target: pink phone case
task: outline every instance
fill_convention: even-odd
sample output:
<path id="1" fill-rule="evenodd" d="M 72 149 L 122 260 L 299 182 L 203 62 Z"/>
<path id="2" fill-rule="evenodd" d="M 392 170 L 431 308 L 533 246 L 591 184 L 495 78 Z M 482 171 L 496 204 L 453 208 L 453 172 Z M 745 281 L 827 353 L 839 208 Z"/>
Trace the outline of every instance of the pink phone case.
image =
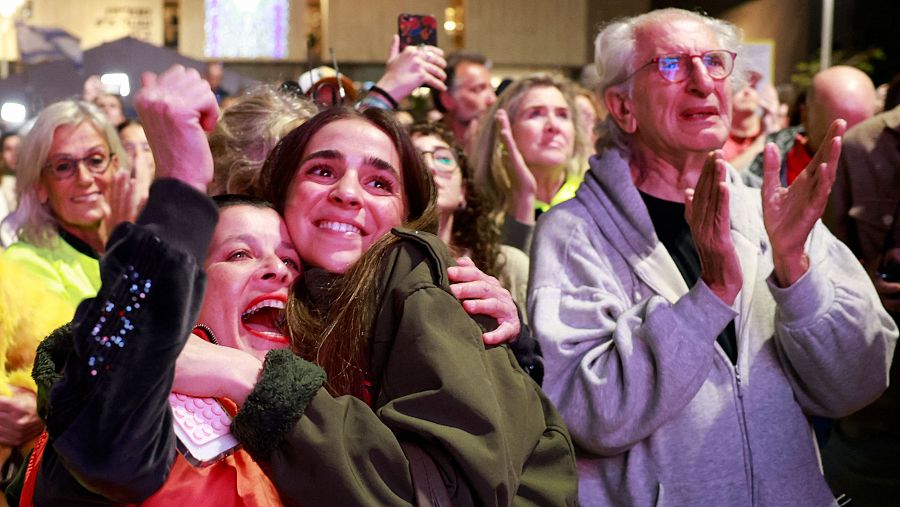
<path id="1" fill-rule="evenodd" d="M 214 398 L 198 398 L 172 392 L 168 398 L 172 409 L 174 430 L 179 442 L 178 448 L 188 462 L 197 467 L 207 466 L 234 452 L 239 443 L 230 432 L 231 417 Z"/>

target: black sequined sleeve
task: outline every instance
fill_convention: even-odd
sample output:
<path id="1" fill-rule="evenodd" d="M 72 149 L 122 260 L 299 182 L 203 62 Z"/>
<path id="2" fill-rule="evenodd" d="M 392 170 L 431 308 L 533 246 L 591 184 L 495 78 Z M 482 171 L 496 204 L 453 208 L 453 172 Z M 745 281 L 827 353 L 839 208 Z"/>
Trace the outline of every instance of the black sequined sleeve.
<path id="1" fill-rule="evenodd" d="M 51 389 L 47 423 L 50 439 L 42 461 L 35 496 L 36 505 L 61 505 L 117 503 L 138 503 L 154 493 L 166 480 L 176 449 L 167 399 L 173 380 L 175 361 L 197 317 L 206 280 L 201 268 L 218 214 L 210 199 L 176 180 L 160 180 L 152 186 L 148 203 L 137 224 L 124 224 L 115 229 L 101 263 L 102 286 L 96 298 L 83 301 L 72 324 L 73 347 L 65 359 L 62 379 Z"/>

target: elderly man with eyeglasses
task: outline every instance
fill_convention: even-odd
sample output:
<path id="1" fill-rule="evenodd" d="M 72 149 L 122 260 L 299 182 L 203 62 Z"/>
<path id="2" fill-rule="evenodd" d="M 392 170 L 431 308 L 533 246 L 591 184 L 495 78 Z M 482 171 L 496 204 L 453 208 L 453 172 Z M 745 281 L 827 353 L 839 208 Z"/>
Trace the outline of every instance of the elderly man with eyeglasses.
<path id="1" fill-rule="evenodd" d="M 602 95 L 609 110 L 609 148 L 591 160 L 591 169 L 575 198 L 547 212 L 538 223 L 532 255 L 532 273 L 528 299 L 530 315 L 545 356 L 544 387 L 565 418 L 579 450 L 580 496 L 583 505 L 830 505 L 836 500 L 823 479 L 808 416 L 843 416 L 865 405 L 885 390 L 897 331 L 856 258 L 819 223 L 834 175 L 845 124 L 835 120 L 815 158 L 789 189 L 780 186 L 777 149 L 766 147 L 766 179 L 761 192 L 743 186 L 720 152 L 729 130 L 735 61 L 739 62 L 740 32 L 728 23 L 685 11 L 667 8 L 605 26 L 595 40 Z"/>

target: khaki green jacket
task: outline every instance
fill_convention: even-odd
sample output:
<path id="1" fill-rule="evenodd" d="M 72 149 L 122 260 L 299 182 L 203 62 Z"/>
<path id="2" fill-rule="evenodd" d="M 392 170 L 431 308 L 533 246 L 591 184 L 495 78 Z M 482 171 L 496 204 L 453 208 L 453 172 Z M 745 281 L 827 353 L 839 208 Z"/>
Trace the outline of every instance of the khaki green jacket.
<path id="1" fill-rule="evenodd" d="M 466 313 L 450 291 L 445 272 L 451 259 L 443 244 L 431 234 L 394 229 L 393 233 L 406 239 L 388 254 L 384 269 L 384 290 L 370 347 L 373 378 L 382 380 L 372 408 L 353 396 L 332 397 L 321 387 L 325 377 L 321 369 L 285 351 L 270 352 L 260 381 L 235 419 L 233 429 L 254 457 L 271 464 L 271 476 L 283 495 L 304 505 L 412 505 L 415 499 L 407 460 L 397 437 L 417 442 L 433 457 L 443 476 L 454 505 L 574 505 L 577 501 L 577 476 L 571 439 L 560 417 L 538 386 L 521 370 L 507 347 L 484 348 L 481 329 Z"/>

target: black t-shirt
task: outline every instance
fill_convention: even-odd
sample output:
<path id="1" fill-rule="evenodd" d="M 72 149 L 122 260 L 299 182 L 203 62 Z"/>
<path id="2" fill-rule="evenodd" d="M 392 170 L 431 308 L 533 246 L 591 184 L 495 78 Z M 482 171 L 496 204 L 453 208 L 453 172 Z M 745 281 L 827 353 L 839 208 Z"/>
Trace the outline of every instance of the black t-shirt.
<path id="1" fill-rule="evenodd" d="M 671 256 L 688 287 L 692 287 L 699 279 L 702 269 L 699 257 L 693 242 L 689 226 L 684 217 L 685 204 L 663 200 L 644 193 L 639 192 L 647 208 L 657 236 Z M 722 332 L 717 336 L 717 341 L 731 361 L 736 364 L 737 355 L 736 334 L 734 322 L 732 319 Z"/>

